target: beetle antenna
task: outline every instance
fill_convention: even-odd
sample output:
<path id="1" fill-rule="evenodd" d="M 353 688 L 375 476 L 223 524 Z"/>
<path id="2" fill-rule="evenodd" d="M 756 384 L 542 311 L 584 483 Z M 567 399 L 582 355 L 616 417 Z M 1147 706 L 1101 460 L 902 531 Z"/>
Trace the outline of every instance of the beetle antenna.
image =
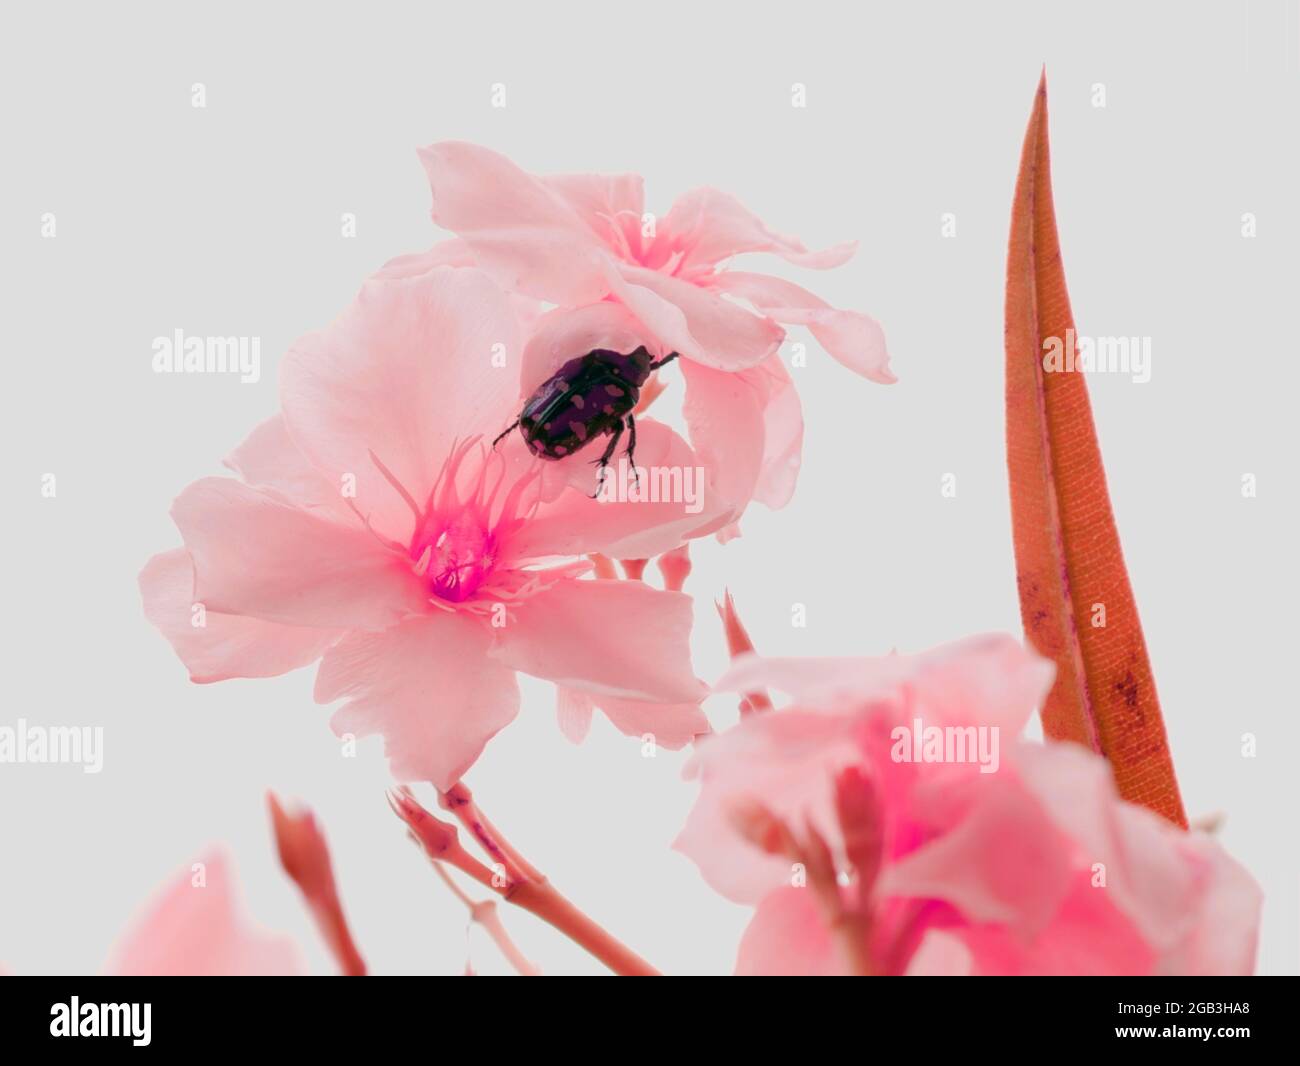
<path id="1" fill-rule="evenodd" d="M 494 439 L 491 446 L 494 451 L 497 444 L 513 430 L 520 425 L 520 420 L 517 420 L 508 427 Z"/>
<path id="2" fill-rule="evenodd" d="M 654 371 L 679 358 L 679 353 L 672 352 L 661 360 L 650 364 L 649 370 Z"/>

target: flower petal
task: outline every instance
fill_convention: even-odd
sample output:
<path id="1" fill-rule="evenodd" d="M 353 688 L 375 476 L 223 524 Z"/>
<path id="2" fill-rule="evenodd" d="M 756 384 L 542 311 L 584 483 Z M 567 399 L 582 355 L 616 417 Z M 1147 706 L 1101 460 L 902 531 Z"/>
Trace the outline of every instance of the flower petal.
<path id="1" fill-rule="evenodd" d="M 594 710 L 598 707 L 618 730 L 626 735 L 650 740 L 655 745 L 671 750 L 680 750 L 699 736 L 710 733 L 710 725 L 699 703 L 666 704 L 623 699 L 557 686 L 557 718 L 562 733 L 573 743 L 582 743 L 589 731 Z"/>
<path id="2" fill-rule="evenodd" d="M 1042 745 L 1021 745 L 1016 757 L 1017 768 L 1039 802 L 1094 862 L 1103 864 L 1106 872 L 1106 894 L 1132 922 L 1161 958 L 1164 972 L 1183 974 L 1250 973 L 1253 969 L 1261 897 L 1258 885 L 1222 848 L 1204 836 L 1179 830 L 1148 810 L 1120 801 L 1109 765 L 1073 744 L 1053 743 Z"/>
<path id="3" fill-rule="evenodd" d="M 467 242 L 454 238 L 441 241 L 425 252 L 404 254 L 390 259 L 375 273 L 374 279 L 397 280 L 414 277 L 427 273 L 440 266 L 464 268 L 478 266 L 473 250 Z"/>
<path id="4" fill-rule="evenodd" d="M 883 330 L 875 320 L 861 312 L 837 310 L 806 289 L 780 278 L 755 273 L 725 271 L 710 277 L 706 282 L 711 290 L 736 296 L 749 302 L 755 309 L 779 322 L 806 326 L 821 345 L 838 361 L 851 370 L 871 380 L 886 384 L 894 383 L 897 379 L 889 369 L 889 357 Z"/>
<path id="5" fill-rule="evenodd" d="M 836 946 L 815 898 L 813 890 L 786 885 L 766 895 L 758 906 L 740 941 L 735 972 L 737 976 L 847 976 L 850 972 Z"/>
<path id="6" fill-rule="evenodd" d="M 440 142 L 421 150 L 420 155 L 433 191 L 432 220 L 467 241 L 480 265 L 508 289 L 556 304 L 573 306 L 599 301 L 609 292 L 605 269 L 611 253 L 570 203 L 570 199 L 495 152 L 465 142 Z"/>
<path id="7" fill-rule="evenodd" d="M 519 325 L 508 298 L 482 271 L 439 267 L 422 274 L 389 281 L 368 281 L 351 307 L 328 328 L 298 340 L 285 358 L 281 379 L 282 406 L 291 438 L 331 484 L 354 483 L 356 507 L 385 535 L 406 544 L 412 533 L 414 514 L 384 469 L 418 505 L 423 505 L 454 440 L 491 434 L 506 427 L 516 416 L 521 343 Z"/>
<path id="8" fill-rule="evenodd" d="M 735 371 L 756 365 L 777 351 L 785 336 L 784 330 L 772 319 L 755 313 L 701 286 L 655 271 L 625 265 L 610 274 L 612 291 L 663 345 L 689 359 L 720 370 Z"/>
<path id="9" fill-rule="evenodd" d="M 564 579 L 510 607 L 509 623 L 498 631 L 494 656 L 514 669 L 592 694 L 664 703 L 697 702 L 705 688 L 691 670 L 689 640 L 692 619 L 691 598 L 683 594 L 653 589 L 637 581 Z"/>
<path id="10" fill-rule="evenodd" d="M 358 523 L 350 527 L 314 512 L 298 508 L 227 478 L 206 478 L 191 485 L 176 499 L 171 512 L 192 558 L 196 575 L 194 599 L 211 611 L 306 627 L 383 629 L 406 615 L 428 610 L 427 598 L 406 559 L 389 551 Z"/>
<path id="11" fill-rule="evenodd" d="M 631 700 L 602 695 L 593 697 L 597 706 L 621 732 L 629 736 L 650 737 L 657 746 L 672 750 L 680 750 L 697 738 L 710 732 L 709 722 L 698 702 L 664 703 Z"/>
<path id="12" fill-rule="evenodd" d="M 953 806 L 953 789 L 965 791 L 971 802 L 955 824 L 928 826 L 938 834 L 930 841 L 894 862 L 880 877 L 877 891 L 884 897 L 943 900 L 953 905 L 971 924 L 998 924 L 1013 927 L 1026 941 L 1042 933 L 1069 894 L 1074 876 L 1072 842 L 1056 828 L 1019 782 L 1008 776 L 972 774 L 957 782 L 932 780 L 932 788 L 945 788 L 944 805 Z M 913 808 L 925 800 L 912 799 Z"/>
<path id="13" fill-rule="evenodd" d="M 541 182 L 560 197 L 598 238 L 604 244 L 616 249 L 628 246 L 629 236 L 638 236 L 644 212 L 644 182 L 642 176 L 632 173 L 617 174 L 568 174 L 542 177 Z"/>
<path id="14" fill-rule="evenodd" d="M 753 380 L 764 398 L 763 407 L 764 444 L 759 476 L 753 491 L 753 499 L 772 509 L 785 507 L 793 495 L 802 461 L 804 425 L 800 400 L 790 375 L 778 354 L 774 354 L 757 367 L 741 372 L 741 376 Z"/>
<path id="15" fill-rule="evenodd" d="M 663 231 L 668 234 L 675 248 L 684 253 L 681 270 L 694 270 L 710 267 L 734 255 L 749 252 L 767 252 L 776 254 L 798 265 L 815 268 L 831 268 L 847 262 L 856 251 L 856 243 L 846 243 L 818 252 L 809 252 L 798 239 L 780 235 L 769 229 L 734 196 L 713 188 L 704 187 L 688 191 L 676 200 L 663 222 Z"/>
<path id="16" fill-rule="evenodd" d="M 163 633 L 189 671 L 192 682 L 207 683 L 237 677 L 272 677 L 315 662 L 345 631 L 291 626 L 204 609 L 201 625 L 196 625 L 193 563 L 186 549 L 176 549 L 155 555 L 142 570 L 139 579 L 146 617 Z"/>
<path id="17" fill-rule="evenodd" d="M 802 703 L 856 707 L 880 700 L 896 700 L 906 684 L 910 710 L 924 718 L 927 725 L 996 725 L 1009 737 L 1017 736 L 1050 686 L 1054 667 L 1007 634 L 985 634 L 956 641 L 915 655 L 892 655 L 874 658 L 782 658 L 740 657 L 714 687 L 718 690 L 745 692 L 763 686 L 786 692 Z"/>
<path id="18" fill-rule="evenodd" d="M 838 835 L 831 784 L 837 771 L 859 757 L 851 716 L 790 709 L 745 716 L 737 726 L 699 743 L 686 772 L 701 777 L 700 795 L 673 847 L 695 862 L 708 884 L 727 898 L 744 903 L 756 903 L 772 890 L 789 883 L 790 859 L 762 852 L 740 836 L 732 825 L 735 813 L 756 802 L 789 825 L 811 824 L 829 841 Z"/>
<path id="19" fill-rule="evenodd" d="M 342 517 L 351 518 L 352 513 L 345 503 L 341 485 L 333 486 L 308 461 L 290 437 L 283 416 L 278 414 L 258 425 L 249 435 L 224 461 L 224 465 L 236 473 L 249 486 L 281 495 L 287 502 L 305 507 L 322 507 Z"/>
<path id="20" fill-rule="evenodd" d="M 402 781 L 428 781 L 444 791 L 451 787 L 477 759 L 489 739 L 516 717 L 520 696 L 513 671 L 487 657 L 492 638 L 485 624 L 462 615 L 442 614 L 412 619 L 383 633 L 353 633 L 325 654 L 316 680 L 315 699 L 320 704 L 347 697 L 348 702 L 332 716 L 331 726 L 337 734 L 382 735 L 393 775 Z"/>
<path id="21" fill-rule="evenodd" d="M 194 866 L 187 866 L 166 883 L 113 949 L 104 972 L 112 976 L 295 976 L 306 972 L 297 946 L 287 937 L 266 932 L 251 925 L 244 915 L 233 869 L 223 851 L 210 851 Z"/>
<path id="22" fill-rule="evenodd" d="M 581 744 L 586 738 L 590 730 L 595 707 L 591 693 L 574 690 L 563 686 L 557 686 L 557 723 L 562 734 L 572 743 Z"/>
<path id="23" fill-rule="evenodd" d="M 1014 926 L 975 924 L 956 931 L 969 953 L 974 974 L 984 976 L 1151 976 L 1155 955 L 1130 920 L 1115 907 L 1105 891 L 1090 886 L 1087 879 L 1080 876 L 1049 927 L 1030 939 Z"/>
<path id="24" fill-rule="evenodd" d="M 589 496 L 598 485 L 597 474 L 581 452 L 571 467 L 577 484 L 542 504 L 530 521 L 503 547 L 510 559 L 522 561 L 551 557 L 600 553 L 615 558 L 648 558 L 671 550 L 690 537 L 707 535 L 729 518 L 730 511 L 713 486 L 711 472 L 696 456 L 688 444 L 668 427 L 652 419 L 637 420 L 636 466 L 640 472 L 640 488 L 624 454 L 611 463 L 599 498 Z M 552 466 L 563 466 L 571 461 L 566 459 Z M 598 441 L 591 450 L 604 446 Z"/>
<path id="25" fill-rule="evenodd" d="M 765 409 L 766 401 L 761 379 L 756 379 L 753 372 L 728 373 L 698 364 L 684 362 L 681 369 L 687 386 L 683 412 L 692 445 L 714 477 L 710 494 L 727 507 L 732 521 L 739 518 L 756 491 L 762 470 L 766 445 Z"/>

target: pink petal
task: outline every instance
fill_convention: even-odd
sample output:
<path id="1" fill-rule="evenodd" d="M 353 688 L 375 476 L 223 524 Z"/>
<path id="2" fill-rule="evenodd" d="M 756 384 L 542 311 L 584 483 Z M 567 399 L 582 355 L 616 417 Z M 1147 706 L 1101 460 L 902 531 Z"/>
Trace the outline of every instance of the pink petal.
<path id="1" fill-rule="evenodd" d="M 206 478 L 191 485 L 176 499 L 171 512 L 194 562 L 196 576 L 194 599 L 211 611 L 306 627 L 383 629 L 406 615 L 428 610 L 426 597 L 406 558 L 388 551 L 357 523 L 349 527 L 315 512 L 297 508 L 227 478 Z"/>
<path id="2" fill-rule="evenodd" d="M 494 663 L 487 655 L 492 638 L 485 623 L 461 615 L 441 614 L 426 618 L 413 618 L 384 633 L 353 633 L 325 654 L 316 680 L 315 700 L 322 704 L 346 697 L 348 701 L 331 719 L 335 734 L 382 735 L 393 775 L 402 781 L 428 781 L 444 791 L 454 785 L 476 760 L 489 739 L 516 717 L 520 699 L 513 670 Z"/>
<path id="3" fill-rule="evenodd" d="M 960 937 L 939 929 L 930 929 L 924 935 L 920 944 L 909 961 L 906 972 L 906 976 L 968 976 L 972 973 L 973 961 L 969 950 Z"/>
<path id="4" fill-rule="evenodd" d="M 801 466 L 804 425 L 800 400 L 792 379 L 778 353 L 771 356 L 760 365 L 734 375 L 753 387 L 759 398 L 763 425 L 763 446 L 761 463 L 757 479 L 752 491 L 752 499 L 772 509 L 781 509 L 792 498 Z"/>
<path id="5" fill-rule="evenodd" d="M 422 507 L 455 440 L 478 436 L 492 437 L 516 418 L 521 347 L 519 325 L 508 298 L 480 271 L 441 267 L 397 281 L 368 281 L 354 303 L 327 329 L 300 339 L 286 356 L 281 379 L 282 406 L 290 435 L 310 461 L 334 485 L 355 481 L 355 505 L 385 536 L 406 544 L 415 525 L 412 510 L 383 469 Z"/>
<path id="6" fill-rule="evenodd" d="M 258 425 L 242 443 L 224 460 L 224 465 L 236 473 L 246 485 L 282 496 L 287 502 L 308 508 L 320 507 L 340 517 L 351 518 L 352 514 L 342 494 L 343 485 L 332 485 L 307 460 L 290 437 L 282 415 L 277 414 Z"/>
<path id="7" fill-rule="evenodd" d="M 1177 845 L 1198 872 L 1197 920 L 1174 945 L 1165 951 L 1158 963 L 1157 973 L 1169 974 L 1249 976 L 1255 971 L 1263 895 L 1260 886 L 1246 870 L 1213 841 L 1198 833 L 1185 835 Z M 1128 808 L 1131 817 L 1148 814 L 1144 809 Z"/>
<path id="8" fill-rule="evenodd" d="M 756 491 L 762 470 L 766 445 L 765 407 L 766 397 L 752 371 L 728 373 L 693 363 L 683 363 L 682 372 L 687 384 L 683 412 L 692 444 L 703 462 L 715 475 L 710 493 L 727 506 L 731 521 L 739 517 Z"/>
<path id="9" fill-rule="evenodd" d="M 1068 894 L 1076 871 L 1072 867 L 1072 843 L 1058 831 L 1020 784 L 1004 774 L 983 775 L 973 770 L 963 783 L 969 791 L 969 809 L 955 825 L 934 825 L 935 838 L 893 863 L 880 877 L 877 892 L 884 897 L 942 900 L 953 905 L 969 922 L 1010 925 L 1024 936 L 1038 935 L 1050 922 Z M 929 787 L 950 791 L 943 799 L 950 802 L 953 782 L 936 780 Z"/>
<path id="10" fill-rule="evenodd" d="M 192 682 L 205 683 L 237 677 L 275 677 L 315 661 L 343 634 L 344 630 L 301 628 L 205 609 L 202 626 L 195 626 L 194 568 L 188 551 L 177 549 L 154 556 L 141 572 L 139 579 L 146 617 L 163 633 L 187 668 Z"/>
<path id="11" fill-rule="evenodd" d="M 644 181 L 639 174 L 625 173 L 612 175 L 580 174 L 557 175 L 540 178 L 541 182 L 564 201 L 602 243 L 613 248 L 621 248 L 628 239 L 629 231 L 638 237 L 644 211 Z"/>
<path id="12" fill-rule="evenodd" d="M 849 369 L 871 380 L 887 384 L 897 380 L 889 369 L 889 358 L 883 331 L 875 320 L 860 312 L 836 310 L 810 292 L 788 281 L 767 275 L 726 270 L 710 277 L 707 285 L 714 291 L 731 294 L 747 301 L 759 311 L 782 323 L 804 325 L 834 358 Z"/>
<path id="13" fill-rule="evenodd" d="M 442 241 L 426 252 L 403 255 L 389 260 L 372 277 L 377 280 L 397 280 L 413 278 L 429 273 L 439 267 L 476 268 L 478 264 L 471 246 L 465 241 L 453 238 Z M 522 329 L 529 330 L 540 316 L 542 305 L 534 299 L 515 293 L 510 293 L 509 301 Z"/>
<path id="14" fill-rule="evenodd" d="M 846 243 L 818 252 L 811 252 L 797 239 L 780 235 L 769 229 L 734 196 L 708 187 L 688 191 L 677 199 L 663 222 L 663 229 L 675 247 L 685 253 L 681 270 L 694 270 L 710 267 L 734 255 L 749 252 L 771 252 L 799 265 L 815 268 L 831 268 L 847 262 L 856 251 L 856 243 Z"/>
<path id="15" fill-rule="evenodd" d="M 1074 838 L 1092 863 L 1105 864 L 1107 896 L 1128 916 L 1159 955 L 1165 973 L 1252 973 L 1261 899 L 1258 885 L 1216 844 L 1200 835 L 1178 831 L 1150 812 L 1120 801 L 1107 764 L 1070 744 L 1024 745 L 1015 758 L 1018 771 L 1057 824 Z"/>
<path id="16" fill-rule="evenodd" d="M 697 801 L 673 847 L 695 862 L 712 888 L 736 902 L 756 903 L 773 889 L 790 882 L 790 860 L 762 852 L 737 834 L 732 824 L 735 812 L 756 801 L 778 818 L 798 827 L 809 821 L 829 841 L 837 836 L 832 787 L 835 772 L 859 758 L 851 716 L 793 709 L 748 715 L 735 727 L 700 741 L 686 773 L 698 773 L 702 787 Z"/>
<path id="17" fill-rule="evenodd" d="M 640 490 L 622 453 L 610 466 L 607 479 L 608 498 L 593 499 L 590 495 L 598 486 L 597 475 L 585 453 L 553 465 L 572 471 L 572 487 L 539 507 L 531 521 L 504 546 L 508 558 L 521 560 L 600 553 L 615 558 L 647 558 L 674 549 L 686 538 L 710 533 L 731 514 L 710 479 L 710 472 L 677 433 L 653 419 L 637 419 L 636 465 L 643 472 Z M 597 452 L 604 445 L 599 440 L 588 447 Z"/>
<path id="18" fill-rule="evenodd" d="M 188 866 L 166 883 L 112 951 L 105 972 L 114 976 L 274 976 L 303 974 L 304 968 L 297 948 L 289 938 L 263 931 L 251 925 L 245 917 L 233 870 L 223 851 L 211 851 L 202 858 L 203 884 L 195 884 L 199 872 Z"/>
<path id="19" fill-rule="evenodd" d="M 1092 888 L 1086 876 L 1076 876 L 1070 894 L 1050 925 L 1036 936 L 1027 937 L 1016 927 L 977 924 L 956 931 L 970 954 L 974 973 L 985 976 L 1138 976 L 1152 974 L 1153 952 L 1132 923 L 1114 905 L 1104 889 Z"/>
<path id="20" fill-rule="evenodd" d="M 479 264 L 505 287 L 551 303 L 574 306 L 598 301 L 607 294 L 606 265 L 612 254 L 573 207 L 567 196 L 528 174 L 494 151 L 463 142 L 439 142 L 419 152 L 433 193 L 433 221 L 461 237 L 470 245 Z"/>
<path id="21" fill-rule="evenodd" d="M 574 744 L 581 744 L 586 738 L 590 730 L 595 706 L 592 694 L 557 685 L 557 723 L 563 736 Z"/>
<path id="22" fill-rule="evenodd" d="M 509 607 L 509 623 L 499 630 L 493 656 L 517 670 L 594 694 L 664 703 L 697 702 L 704 689 L 691 670 L 689 640 L 692 619 L 691 598 L 683 594 L 657 590 L 636 581 L 565 579 Z"/>
<path id="23" fill-rule="evenodd" d="M 803 703 L 833 706 L 862 706 L 878 699 L 896 698 L 905 683 L 913 711 L 931 725 L 997 725 L 1008 738 L 1018 735 L 1052 682 L 1053 665 L 1024 648 L 1020 642 L 1004 634 L 987 634 L 956 641 L 916 655 L 893 655 L 876 658 L 742 658 L 714 685 L 715 689 L 742 692 L 758 687 L 777 688 Z"/>
<path id="24" fill-rule="evenodd" d="M 478 266 L 472 247 L 467 242 L 455 238 L 441 241 L 430 249 L 424 252 L 401 255 L 388 260 L 374 275 L 376 279 L 397 280 L 415 277 L 429 272 L 440 266 L 463 268 Z"/>
<path id="25" fill-rule="evenodd" d="M 623 734 L 641 738 L 650 737 L 656 745 L 671 750 L 678 750 L 711 730 L 708 721 L 698 703 L 665 704 L 621 699 L 557 686 L 557 717 L 561 731 L 572 743 L 582 743 L 589 732 L 593 711 L 598 707 Z"/>
<path id="26" fill-rule="evenodd" d="M 755 314 L 743 307 L 691 282 L 640 267 L 625 266 L 610 274 L 612 291 L 636 316 L 661 344 L 689 359 L 720 370 L 734 371 L 757 365 L 777 351 L 785 336 L 784 330 L 772 319 Z"/>
<path id="27" fill-rule="evenodd" d="M 621 732 L 629 736 L 644 737 L 650 736 L 657 746 L 670 750 L 678 750 L 693 742 L 696 738 L 710 732 L 709 722 L 698 702 L 662 703 L 623 699 L 605 695 L 592 697 L 599 708 Z"/>
<path id="28" fill-rule="evenodd" d="M 849 972 L 828 928 L 811 889 L 786 885 L 766 895 L 757 907 L 740 943 L 735 974 L 739 976 L 847 976 Z"/>

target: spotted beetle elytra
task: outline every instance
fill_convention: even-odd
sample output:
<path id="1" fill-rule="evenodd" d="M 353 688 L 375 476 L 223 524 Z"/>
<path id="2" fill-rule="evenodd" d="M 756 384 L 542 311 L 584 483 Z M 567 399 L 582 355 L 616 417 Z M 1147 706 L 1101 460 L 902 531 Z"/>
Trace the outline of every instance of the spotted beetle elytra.
<path id="1" fill-rule="evenodd" d="M 635 473 L 636 426 L 632 413 L 639 400 L 640 391 L 650 374 L 678 357 L 676 351 L 655 362 L 644 345 L 627 354 L 599 348 L 569 360 L 535 390 L 525 404 L 518 418 L 493 441 L 493 447 L 518 427 L 532 455 L 551 462 L 572 455 L 602 435 L 611 436 L 600 458 L 592 462 L 599 467 L 597 491 L 626 427 L 629 437 L 626 453 Z"/>

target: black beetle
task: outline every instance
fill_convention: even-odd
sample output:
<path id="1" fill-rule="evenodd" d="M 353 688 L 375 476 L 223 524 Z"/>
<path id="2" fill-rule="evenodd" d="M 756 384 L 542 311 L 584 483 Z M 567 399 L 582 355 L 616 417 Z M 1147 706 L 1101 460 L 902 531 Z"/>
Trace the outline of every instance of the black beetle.
<path id="1" fill-rule="evenodd" d="M 659 361 L 654 361 L 644 345 L 629 354 L 599 348 L 567 361 L 528 398 L 517 420 L 493 440 L 493 446 L 518 427 L 531 453 L 544 460 L 559 460 L 576 452 L 604 433 L 612 436 L 601 457 L 593 462 L 600 468 L 597 488 L 626 428 L 630 434 L 627 453 L 635 475 L 636 428 L 632 413 L 639 400 L 640 389 L 653 372 L 679 356 L 675 351 Z"/>

